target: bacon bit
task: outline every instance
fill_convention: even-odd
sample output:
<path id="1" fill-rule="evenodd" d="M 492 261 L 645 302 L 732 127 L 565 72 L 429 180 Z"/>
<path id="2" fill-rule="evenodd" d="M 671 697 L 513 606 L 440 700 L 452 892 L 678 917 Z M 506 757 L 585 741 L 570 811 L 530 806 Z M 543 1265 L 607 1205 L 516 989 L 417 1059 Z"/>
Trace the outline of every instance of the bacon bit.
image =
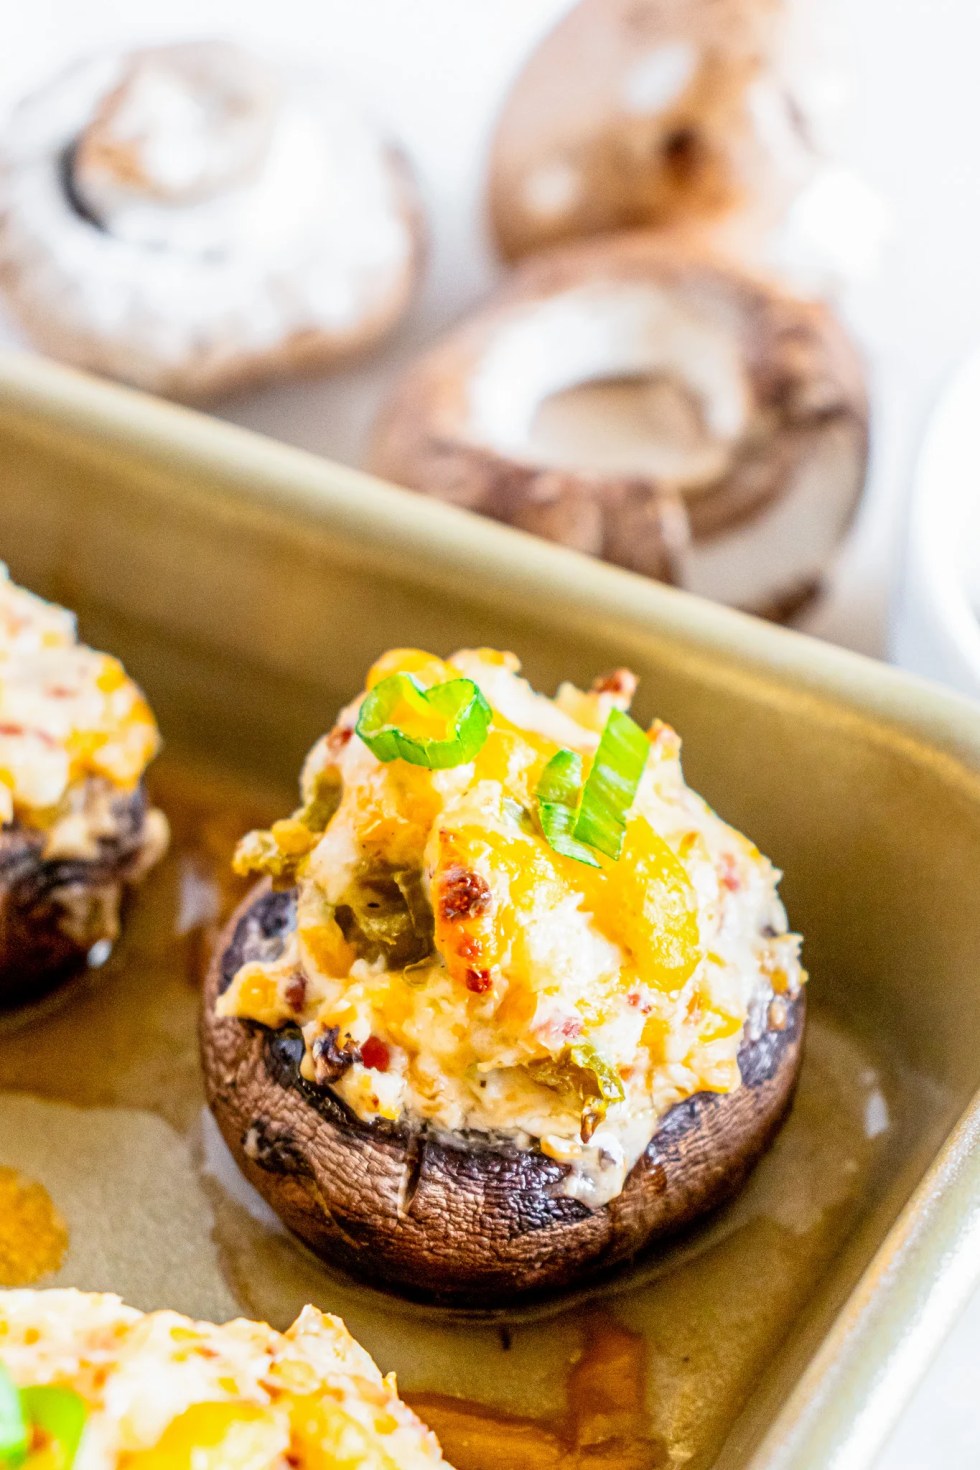
<path id="1" fill-rule="evenodd" d="M 335 756 L 339 754 L 350 741 L 353 735 L 353 727 L 337 726 L 329 734 L 326 741 L 326 749 L 330 755 Z"/>
<path id="2" fill-rule="evenodd" d="M 386 1044 L 377 1037 L 372 1035 L 363 1044 L 360 1050 L 361 1061 L 366 1068 L 381 1072 L 386 1072 L 390 1064 L 390 1052 Z"/>
<path id="3" fill-rule="evenodd" d="M 474 936 L 465 935 L 459 939 L 456 950 L 460 958 L 471 960 L 475 960 L 482 954 L 483 946 Z"/>
<path id="4" fill-rule="evenodd" d="M 446 922 L 482 915 L 492 907 L 492 892 L 487 882 L 478 874 L 459 865 L 455 864 L 446 869 L 442 877 L 440 905 L 441 916 Z"/>
<path id="5" fill-rule="evenodd" d="M 298 974 L 290 977 L 284 989 L 284 997 L 291 1010 L 295 1013 L 301 1012 L 305 1004 L 307 989 L 307 982 L 305 976 Z"/>
<path id="6" fill-rule="evenodd" d="M 0 737 L 15 738 L 31 738 L 49 747 L 53 747 L 58 743 L 51 735 L 40 729 L 29 729 L 24 726 L 11 723 L 0 724 Z"/>
<path id="7" fill-rule="evenodd" d="M 742 880 L 737 870 L 735 857 L 730 854 L 724 854 L 722 861 L 722 869 L 719 878 L 722 887 L 731 892 L 738 892 L 742 887 Z"/>
<path id="8" fill-rule="evenodd" d="M 486 969 L 466 969 L 466 986 L 469 991 L 478 994 L 483 994 L 491 989 L 492 983 L 490 971 Z"/>
<path id="9" fill-rule="evenodd" d="M 627 668 L 621 667 L 597 678 L 592 684 L 592 692 L 596 694 L 608 694 L 623 700 L 627 703 L 631 702 L 635 694 L 638 682 L 637 676 Z"/>
<path id="10" fill-rule="evenodd" d="M 633 991 L 627 994 L 627 1002 L 631 1007 L 636 1008 L 640 1006 L 641 998 L 638 992 Z"/>

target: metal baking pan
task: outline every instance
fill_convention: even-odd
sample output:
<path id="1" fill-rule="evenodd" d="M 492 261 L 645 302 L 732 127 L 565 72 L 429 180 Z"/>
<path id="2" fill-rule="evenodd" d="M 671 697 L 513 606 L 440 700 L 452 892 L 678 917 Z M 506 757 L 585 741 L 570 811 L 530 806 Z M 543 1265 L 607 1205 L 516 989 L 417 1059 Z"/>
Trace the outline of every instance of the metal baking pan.
<path id="1" fill-rule="evenodd" d="M 111 961 L 41 1010 L 0 1026 L 0 1165 L 42 1185 L 67 1226 L 67 1254 L 49 1281 L 120 1291 L 141 1308 L 168 1305 L 200 1316 L 259 1315 L 281 1326 L 307 1298 L 340 1313 L 438 1430 L 459 1469 L 571 1466 L 810 1470 L 866 1466 L 980 1268 L 980 903 L 980 711 L 897 672 L 677 593 L 243 432 L 18 355 L 0 362 L 0 551 L 18 580 L 77 609 L 86 638 L 119 653 L 145 685 L 169 742 L 153 781 L 176 831 L 172 855 L 138 897 Z M 661 714 L 683 732 L 688 778 L 784 867 L 787 909 L 806 937 L 813 1015 L 798 1101 L 789 1125 L 741 1198 L 703 1228 L 599 1290 L 543 1309 L 475 1320 L 401 1304 L 329 1272 L 291 1241 L 236 1174 L 203 1110 L 194 1034 L 200 961 L 219 911 L 235 897 L 223 876 L 237 832 L 291 796 L 301 756 L 385 645 L 422 645 L 440 651 L 483 642 L 515 649 L 542 686 L 626 662 L 641 674 L 640 714 Z"/>

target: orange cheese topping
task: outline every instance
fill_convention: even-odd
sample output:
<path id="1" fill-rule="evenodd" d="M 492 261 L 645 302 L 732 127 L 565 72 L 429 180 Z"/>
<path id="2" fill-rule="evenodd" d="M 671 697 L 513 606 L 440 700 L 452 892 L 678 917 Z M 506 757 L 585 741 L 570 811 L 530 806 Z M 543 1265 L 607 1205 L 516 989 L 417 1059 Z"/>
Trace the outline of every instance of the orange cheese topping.
<path id="1" fill-rule="evenodd" d="M 14 585 L 0 566 L 0 822 L 10 822 L 17 816 L 31 823 L 51 817 L 74 785 L 94 776 L 124 791 L 136 786 L 159 746 L 157 727 L 144 698 L 116 659 L 78 643 L 73 615 Z"/>

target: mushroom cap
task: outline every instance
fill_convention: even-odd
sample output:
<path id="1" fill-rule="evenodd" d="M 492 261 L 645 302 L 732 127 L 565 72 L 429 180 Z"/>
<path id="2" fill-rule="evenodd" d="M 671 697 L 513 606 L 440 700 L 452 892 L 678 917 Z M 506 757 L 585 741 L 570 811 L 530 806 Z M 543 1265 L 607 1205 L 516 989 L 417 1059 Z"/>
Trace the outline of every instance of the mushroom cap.
<path id="1" fill-rule="evenodd" d="M 372 457 L 373 469 L 392 480 L 648 575 L 750 611 L 787 615 L 817 589 L 856 509 L 865 478 L 868 448 L 868 407 L 860 358 L 830 307 L 795 295 L 707 250 L 639 231 L 562 248 L 528 261 L 493 298 L 410 365 L 379 417 Z"/>
<path id="2" fill-rule="evenodd" d="M 150 808 L 142 784 L 135 792 L 118 796 L 111 809 L 112 832 L 100 838 L 96 857 L 44 857 L 46 834 L 17 822 L 0 828 L 0 1008 L 35 998 L 88 961 L 95 946 L 110 945 L 116 937 L 120 906 L 128 887 L 137 882 L 162 853 L 165 828 L 159 813 Z"/>
<path id="3" fill-rule="evenodd" d="M 803 993 L 786 1002 L 779 1024 L 745 1039 L 739 1055 L 743 1085 L 728 1095 L 699 1094 L 670 1110 L 617 1197 L 596 1211 L 555 1191 L 567 1169 L 534 1148 L 523 1150 L 488 1136 L 438 1135 L 399 1124 L 363 1123 L 327 1088 L 309 1084 L 301 1078 L 302 1037 L 215 1015 L 215 1003 L 247 956 L 280 939 L 294 923 L 293 894 L 273 892 L 262 882 L 234 914 L 217 948 L 205 987 L 200 1029 L 207 1098 L 228 1145 L 245 1175 L 292 1230 L 323 1259 L 407 1295 L 471 1306 L 499 1305 L 508 1298 L 565 1288 L 632 1257 L 652 1241 L 679 1229 L 734 1194 L 772 1140 L 791 1104 L 800 1063 L 805 1004 Z"/>
<path id="4" fill-rule="evenodd" d="M 510 260 L 550 244 L 623 228 L 672 225 L 742 213 L 757 216 L 759 225 L 776 220 L 819 168 L 827 111 L 818 23 L 826 20 L 811 0 L 592 0 L 581 0 L 543 41 L 520 74 L 503 108 L 492 147 L 489 200 L 492 225 L 501 253 Z"/>
<path id="5" fill-rule="evenodd" d="M 98 56 L 69 68 L 19 104 L 0 139 L 0 287 L 29 338 L 56 357 L 174 397 L 202 400 L 254 380 L 329 366 L 384 336 L 405 311 L 420 273 L 422 231 L 417 197 L 404 160 L 329 78 L 264 60 L 217 39 Z"/>

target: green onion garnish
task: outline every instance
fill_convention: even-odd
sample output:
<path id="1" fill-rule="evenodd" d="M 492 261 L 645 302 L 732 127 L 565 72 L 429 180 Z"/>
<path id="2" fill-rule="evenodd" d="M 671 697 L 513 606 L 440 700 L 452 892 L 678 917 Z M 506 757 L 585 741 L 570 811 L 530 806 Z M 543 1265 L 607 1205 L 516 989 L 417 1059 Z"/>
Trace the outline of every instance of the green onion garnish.
<path id="1" fill-rule="evenodd" d="M 575 829 L 576 838 L 614 859 L 619 858 L 625 834 L 627 816 L 634 800 L 650 748 L 648 739 L 640 726 L 622 711 L 613 708 L 609 715 L 584 788 Z"/>
<path id="2" fill-rule="evenodd" d="M 31 1424 L 43 1431 L 59 1470 L 70 1470 L 77 1453 L 86 1422 L 87 1412 L 85 1402 L 72 1390 L 55 1386 L 38 1386 L 23 1389 L 20 1395 L 23 1413 Z"/>
<path id="3" fill-rule="evenodd" d="M 621 852 L 627 822 L 649 751 L 649 743 L 643 731 L 629 716 L 614 708 L 609 715 L 580 797 L 582 758 L 570 750 L 559 751 L 546 765 L 536 791 L 541 828 L 550 845 L 558 852 L 592 866 L 599 866 L 592 849 L 617 860 Z"/>
<path id="4" fill-rule="evenodd" d="M 29 1429 L 21 1399 L 21 1395 L 6 1369 L 0 1363 L 0 1466 L 16 1466 L 26 1457 L 29 1441 Z"/>
<path id="5" fill-rule="evenodd" d="M 485 742 L 492 717 L 490 706 L 475 683 L 471 679 L 459 678 L 426 689 L 410 674 L 398 673 L 381 680 L 366 696 L 361 706 L 356 727 L 357 735 L 383 763 L 402 759 L 412 764 L 433 769 L 444 769 L 467 763 L 475 757 Z M 399 714 L 411 724 L 432 727 L 439 733 L 415 735 L 396 721 Z"/>
<path id="6" fill-rule="evenodd" d="M 578 800 L 582 777 L 582 758 L 576 753 L 563 748 L 546 765 L 537 787 L 538 815 L 544 836 L 555 851 L 592 867 L 598 867 L 599 863 L 589 848 L 575 838 L 573 834 L 578 814 Z"/>

